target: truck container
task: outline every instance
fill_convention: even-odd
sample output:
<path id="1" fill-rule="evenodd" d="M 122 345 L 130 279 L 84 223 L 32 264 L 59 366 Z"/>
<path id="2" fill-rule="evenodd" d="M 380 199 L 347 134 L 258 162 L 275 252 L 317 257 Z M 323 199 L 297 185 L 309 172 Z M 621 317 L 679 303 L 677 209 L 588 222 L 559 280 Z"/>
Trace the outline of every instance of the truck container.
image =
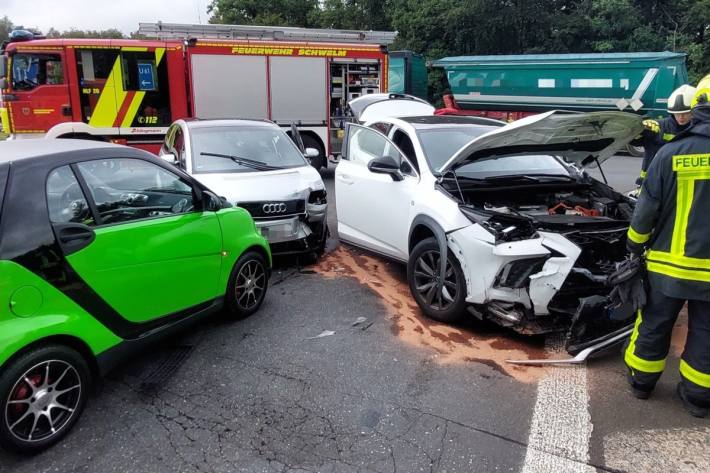
<path id="1" fill-rule="evenodd" d="M 667 99 L 674 89 L 689 81 L 685 64 L 686 54 L 669 52 L 641 52 L 634 53 L 512 55 L 447 57 L 433 62 L 432 66 L 444 68 L 450 88 L 456 103 L 462 110 L 505 112 L 539 112 L 557 109 L 582 111 L 611 110 L 630 111 L 651 116 L 665 116 Z"/>
<path id="2" fill-rule="evenodd" d="M 393 51 L 389 53 L 389 87 L 388 91 L 392 93 L 413 95 L 426 100 L 428 84 L 426 62 L 422 55 L 406 51 Z"/>

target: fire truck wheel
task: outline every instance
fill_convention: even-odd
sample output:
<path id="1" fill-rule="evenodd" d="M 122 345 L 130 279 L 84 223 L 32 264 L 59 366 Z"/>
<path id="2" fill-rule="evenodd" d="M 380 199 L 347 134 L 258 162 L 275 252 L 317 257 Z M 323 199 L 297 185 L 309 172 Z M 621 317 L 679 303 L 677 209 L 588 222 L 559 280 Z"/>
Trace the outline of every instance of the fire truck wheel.
<path id="1" fill-rule="evenodd" d="M 317 157 L 311 158 L 310 162 L 313 167 L 318 170 L 327 165 L 327 159 L 326 159 L 323 147 L 320 142 L 311 136 L 302 133 L 303 144 L 305 148 L 314 148 L 318 150 L 319 154 Z"/>

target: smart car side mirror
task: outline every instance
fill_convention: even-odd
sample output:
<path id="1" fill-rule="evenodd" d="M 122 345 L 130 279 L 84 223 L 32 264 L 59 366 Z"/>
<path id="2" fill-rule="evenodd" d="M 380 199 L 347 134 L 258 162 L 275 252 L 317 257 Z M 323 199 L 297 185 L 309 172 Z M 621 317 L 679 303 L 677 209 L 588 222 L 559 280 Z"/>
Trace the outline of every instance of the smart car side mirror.
<path id="1" fill-rule="evenodd" d="M 176 156 L 172 153 L 170 153 L 160 154 L 160 158 L 169 163 L 173 165 L 177 165 L 178 163 Z"/>
<path id="2" fill-rule="evenodd" d="M 210 191 L 204 190 L 202 191 L 203 209 L 205 211 L 217 211 L 225 207 L 226 199 L 219 197 Z"/>
<path id="3" fill-rule="evenodd" d="M 320 152 L 315 148 L 310 148 L 310 147 L 305 149 L 304 156 L 307 158 L 314 158 L 319 156 Z"/>
<path id="4" fill-rule="evenodd" d="M 383 156 L 383 157 L 375 159 L 369 162 L 367 167 L 369 171 L 374 173 L 389 174 L 394 181 L 403 181 L 403 176 L 400 170 L 400 165 L 395 158 L 388 156 Z"/>

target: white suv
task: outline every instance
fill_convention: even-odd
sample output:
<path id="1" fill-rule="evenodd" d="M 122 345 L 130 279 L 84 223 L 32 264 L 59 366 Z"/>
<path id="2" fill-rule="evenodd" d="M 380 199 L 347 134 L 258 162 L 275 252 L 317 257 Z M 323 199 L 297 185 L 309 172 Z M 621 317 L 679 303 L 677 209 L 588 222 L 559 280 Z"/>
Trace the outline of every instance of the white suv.
<path id="1" fill-rule="evenodd" d="M 327 202 L 325 186 L 318 171 L 309 164 L 305 156 L 313 156 L 317 149 L 300 150 L 289 136 L 278 126 L 270 121 L 237 119 L 196 120 L 177 120 L 169 128 L 160 151 L 161 157 L 179 167 L 234 205 L 242 207 L 250 212 L 260 230 L 269 242 L 273 254 L 322 253 L 327 239 Z"/>
<path id="2" fill-rule="evenodd" d="M 610 307 L 605 279 L 626 256 L 625 239 L 633 203 L 610 187 L 588 176 L 582 167 L 602 163 L 642 130 L 640 117 L 620 112 L 596 112 L 592 113 L 550 112 L 523 119 L 508 125 L 488 119 L 432 115 L 433 108 L 411 97 L 379 95 L 354 100 L 350 107 L 363 124 L 348 125 L 341 160 L 334 172 L 339 239 L 406 263 L 410 290 L 426 316 L 450 323 L 468 313 L 531 335 L 569 329 L 569 352 L 578 351 L 626 329 L 632 314 L 628 307 Z"/>

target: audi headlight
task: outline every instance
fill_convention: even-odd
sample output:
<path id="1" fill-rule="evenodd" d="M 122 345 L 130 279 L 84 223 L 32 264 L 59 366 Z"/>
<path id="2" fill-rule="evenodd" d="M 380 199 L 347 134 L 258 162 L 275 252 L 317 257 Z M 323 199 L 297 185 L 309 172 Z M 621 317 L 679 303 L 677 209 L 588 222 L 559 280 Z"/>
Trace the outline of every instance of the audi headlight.
<path id="1" fill-rule="evenodd" d="M 318 190 L 311 192 L 308 199 L 308 203 L 310 204 L 323 205 L 327 203 L 327 193 L 325 189 L 321 189 L 323 190 Z"/>

